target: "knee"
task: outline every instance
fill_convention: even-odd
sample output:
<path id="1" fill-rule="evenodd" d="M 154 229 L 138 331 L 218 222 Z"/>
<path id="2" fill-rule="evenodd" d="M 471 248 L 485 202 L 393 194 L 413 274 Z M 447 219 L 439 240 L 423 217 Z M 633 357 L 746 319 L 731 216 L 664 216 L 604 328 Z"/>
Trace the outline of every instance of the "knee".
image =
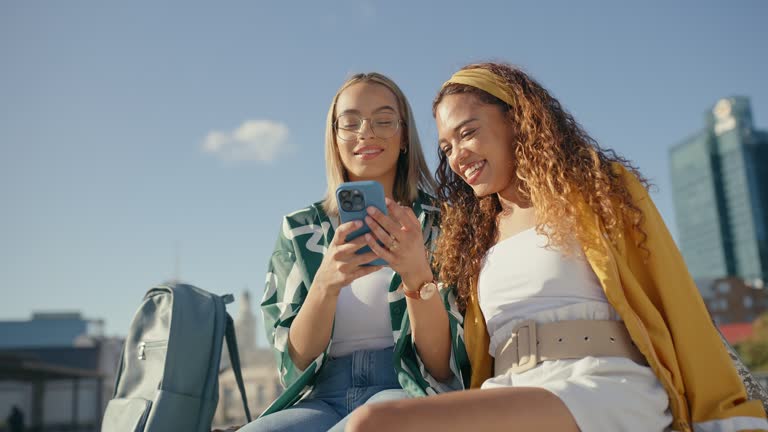
<path id="1" fill-rule="evenodd" d="M 384 431 L 386 427 L 384 420 L 387 416 L 383 407 L 379 404 L 370 404 L 368 405 L 364 405 L 354 410 L 347 425 L 346 424 L 345 432 L 375 432 Z"/>

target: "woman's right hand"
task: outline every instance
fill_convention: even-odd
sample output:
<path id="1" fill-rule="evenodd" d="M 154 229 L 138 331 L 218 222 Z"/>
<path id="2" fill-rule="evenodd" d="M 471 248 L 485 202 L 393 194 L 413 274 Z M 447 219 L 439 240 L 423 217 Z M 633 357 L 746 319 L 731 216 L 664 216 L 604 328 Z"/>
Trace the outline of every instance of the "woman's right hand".
<path id="1" fill-rule="evenodd" d="M 376 254 L 372 252 L 360 254 L 356 253 L 359 249 L 367 245 L 364 235 L 348 242 L 344 241 L 348 235 L 363 226 L 362 221 L 351 221 L 340 225 L 337 229 L 312 283 L 312 289 L 323 289 L 328 295 L 338 296 L 342 288 L 349 285 L 352 281 L 381 269 L 381 266 L 361 266 L 378 258 Z"/>

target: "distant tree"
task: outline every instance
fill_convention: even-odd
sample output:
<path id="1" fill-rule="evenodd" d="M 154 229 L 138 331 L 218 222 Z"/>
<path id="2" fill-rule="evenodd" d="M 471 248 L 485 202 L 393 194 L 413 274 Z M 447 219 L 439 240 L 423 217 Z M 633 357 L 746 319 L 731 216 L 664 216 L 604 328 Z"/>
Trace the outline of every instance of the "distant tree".
<path id="1" fill-rule="evenodd" d="M 763 313 L 753 322 L 753 332 L 750 338 L 736 345 L 735 348 L 742 360 L 749 369 L 753 371 L 768 371 L 768 313 Z"/>

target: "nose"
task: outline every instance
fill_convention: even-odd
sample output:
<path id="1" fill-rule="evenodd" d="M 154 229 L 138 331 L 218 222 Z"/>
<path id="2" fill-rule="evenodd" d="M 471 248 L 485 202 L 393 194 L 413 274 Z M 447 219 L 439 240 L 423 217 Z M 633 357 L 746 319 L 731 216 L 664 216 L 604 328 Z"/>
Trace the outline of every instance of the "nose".
<path id="1" fill-rule="evenodd" d="M 454 147 L 449 157 L 456 166 L 459 167 L 467 157 L 469 154 L 469 152 L 462 143 L 457 143 Z"/>
<path id="2" fill-rule="evenodd" d="M 370 119 L 362 119 L 361 123 L 360 128 L 357 133 L 359 139 L 371 139 L 375 137 L 372 126 L 372 123 Z"/>

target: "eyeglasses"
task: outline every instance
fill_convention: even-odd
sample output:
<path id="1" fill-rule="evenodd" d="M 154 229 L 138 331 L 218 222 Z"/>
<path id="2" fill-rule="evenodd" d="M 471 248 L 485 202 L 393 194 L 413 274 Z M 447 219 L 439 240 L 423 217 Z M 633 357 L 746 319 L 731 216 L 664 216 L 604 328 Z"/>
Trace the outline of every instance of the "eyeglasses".
<path id="1" fill-rule="evenodd" d="M 385 113 L 375 115 L 370 118 L 365 118 L 355 114 L 344 114 L 338 117 L 334 123 L 337 136 L 342 140 L 347 141 L 357 139 L 358 134 L 363 130 L 365 121 L 367 120 L 375 136 L 381 139 L 387 139 L 393 137 L 398 131 L 402 122 L 396 115 Z"/>

